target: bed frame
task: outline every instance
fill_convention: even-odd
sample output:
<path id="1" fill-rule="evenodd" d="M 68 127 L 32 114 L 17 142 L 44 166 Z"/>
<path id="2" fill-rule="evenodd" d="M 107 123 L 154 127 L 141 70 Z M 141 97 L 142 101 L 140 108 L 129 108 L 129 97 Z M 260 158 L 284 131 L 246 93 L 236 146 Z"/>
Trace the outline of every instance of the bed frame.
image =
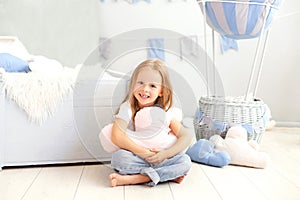
<path id="1" fill-rule="evenodd" d="M 52 164 L 109 161 L 111 156 L 102 149 L 98 136 L 101 126 L 112 121 L 112 108 L 120 102 L 124 96 L 126 88 L 126 82 L 120 84 L 113 80 L 107 80 L 103 85 L 106 92 L 101 92 L 101 94 L 97 95 L 96 104 L 89 104 L 90 99 L 84 97 L 76 99 L 76 103 L 74 103 L 73 94 L 66 97 L 57 109 L 56 113 L 41 125 L 29 122 L 27 115 L 16 103 L 7 99 L 2 78 L 0 75 L 0 169 L 9 166 L 18 166 L 37 165 Z M 116 86 L 123 88 L 124 92 L 113 96 L 118 100 L 112 101 L 112 92 Z M 114 101 L 115 105 L 110 104 Z"/>

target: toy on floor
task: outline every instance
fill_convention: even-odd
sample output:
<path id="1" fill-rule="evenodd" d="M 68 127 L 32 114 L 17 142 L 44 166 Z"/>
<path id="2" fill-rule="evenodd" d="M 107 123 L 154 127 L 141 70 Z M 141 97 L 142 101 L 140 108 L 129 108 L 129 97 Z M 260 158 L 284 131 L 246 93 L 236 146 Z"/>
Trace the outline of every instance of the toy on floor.
<path id="1" fill-rule="evenodd" d="M 135 120 L 135 131 L 127 129 L 126 132 L 127 136 L 133 140 L 137 144 L 145 148 L 149 149 L 153 148 L 158 149 L 163 149 L 168 148 L 176 142 L 177 138 L 171 131 L 170 133 L 169 125 L 170 121 L 169 116 L 173 114 L 166 112 L 160 107 L 153 106 L 151 107 L 146 107 L 140 110 L 136 113 Z M 112 128 L 112 123 L 104 127 L 101 131 L 99 135 L 100 141 L 102 146 L 104 150 L 110 153 L 115 151 L 120 148 L 114 144 L 111 140 Z M 174 115 L 178 115 L 177 110 L 172 110 Z"/>
<path id="2" fill-rule="evenodd" d="M 272 119 L 271 111 L 269 107 L 266 105 L 266 111 L 265 115 L 267 116 L 267 119 L 265 127 L 266 131 L 270 130 L 275 127 L 276 123 L 276 121 Z"/>
<path id="3" fill-rule="evenodd" d="M 265 168 L 269 162 L 269 158 L 268 154 L 259 151 L 258 148 L 259 146 L 257 142 L 253 140 L 247 141 L 247 130 L 240 126 L 234 126 L 229 129 L 226 135 L 225 139 L 224 139 L 218 135 L 213 135 L 210 139 L 215 145 L 216 151 L 225 151 L 229 153 L 231 160 L 230 164 L 237 165 L 252 167 L 257 168 Z"/>
<path id="4" fill-rule="evenodd" d="M 187 153 L 190 157 L 192 161 L 212 166 L 218 167 L 222 167 L 228 165 L 230 162 L 230 158 L 229 154 L 225 151 L 215 152 L 215 146 L 211 141 L 204 139 L 200 139 L 192 146 L 187 150 L 186 155 Z"/>

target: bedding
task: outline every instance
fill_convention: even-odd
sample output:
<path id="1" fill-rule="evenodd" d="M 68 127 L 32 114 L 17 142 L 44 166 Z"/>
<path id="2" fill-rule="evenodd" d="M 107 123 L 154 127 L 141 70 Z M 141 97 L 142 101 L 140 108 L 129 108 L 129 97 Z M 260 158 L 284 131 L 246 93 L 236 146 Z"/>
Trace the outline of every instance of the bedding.
<path id="1" fill-rule="evenodd" d="M 28 62 L 32 60 L 32 56 L 28 51 L 21 41 L 17 38 L 19 37 L 11 36 L 0 36 L 0 53 L 8 53 L 21 59 Z"/>
<path id="2" fill-rule="evenodd" d="M 54 75 L 61 72 L 61 71 L 65 69 L 62 64 L 58 61 L 54 59 L 51 59 L 47 57 L 40 55 L 36 55 L 32 56 L 32 61 L 29 62 L 29 67 L 32 72 L 37 72 L 49 75 Z M 77 65 L 75 69 L 79 66 L 81 65 Z"/>
<path id="3" fill-rule="evenodd" d="M 34 71 L 26 74 L 22 73 L 3 73 L 4 89 L 6 90 L 6 94 L 7 98 L 16 102 L 18 106 L 22 109 L 28 114 L 29 120 L 31 122 L 39 123 L 40 124 L 46 120 L 51 116 L 53 116 L 58 104 L 62 102 L 63 98 L 69 94 L 71 94 L 76 78 L 79 69 L 73 69 L 65 67 L 60 71 L 52 75 L 48 73 L 42 73 L 38 71 Z"/>
<path id="4" fill-rule="evenodd" d="M 30 71 L 29 67 L 29 63 L 19 58 L 8 53 L 0 53 L 0 68 L 2 68 L 7 72 L 28 72 Z"/>

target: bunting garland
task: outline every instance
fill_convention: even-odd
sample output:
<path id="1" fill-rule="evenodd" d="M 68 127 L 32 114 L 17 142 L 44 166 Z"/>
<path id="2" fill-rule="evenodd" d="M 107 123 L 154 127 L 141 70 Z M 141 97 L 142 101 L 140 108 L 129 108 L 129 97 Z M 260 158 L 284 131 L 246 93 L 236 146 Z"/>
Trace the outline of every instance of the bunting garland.
<path id="1" fill-rule="evenodd" d="M 100 37 L 99 40 L 99 46 L 98 48 L 100 57 L 105 58 L 103 59 L 108 59 L 110 55 L 111 49 L 111 40 L 107 38 L 103 37 Z"/>
<path id="2" fill-rule="evenodd" d="M 157 58 L 163 61 L 165 61 L 165 57 L 164 44 L 164 39 L 162 38 L 152 38 L 147 40 L 147 44 L 149 48 L 148 49 L 148 59 L 153 59 Z"/>
<path id="3" fill-rule="evenodd" d="M 111 0 L 109 1 L 113 1 L 116 2 L 120 1 L 124 1 L 131 4 L 135 4 L 141 2 L 146 2 L 150 4 L 151 2 L 152 4 L 152 0 Z M 99 0 L 99 2 L 104 3 L 108 1 L 110 0 L 108 0 Z M 179 1 L 177 0 L 167 0 L 165 1 L 172 2 Z M 188 0 L 180 0 L 185 2 Z"/>
<path id="4" fill-rule="evenodd" d="M 147 49 L 147 58 L 149 59 L 153 59 L 157 58 L 162 60 L 164 61 L 166 60 L 165 49 L 166 42 L 169 43 L 171 42 L 172 44 L 177 43 L 179 55 L 181 60 L 182 60 L 186 57 L 192 56 L 196 57 L 200 55 L 200 48 L 198 42 L 198 36 L 194 35 L 190 36 L 185 36 L 178 38 L 149 38 L 145 40 L 140 41 L 141 45 L 141 46 L 145 46 Z M 111 55 L 113 50 L 112 46 L 118 44 L 114 44 L 113 45 L 114 41 L 108 38 L 104 37 L 101 37 L 97 40 L 99 41 L 98 46 L 99 56 L 103 58 L 104 59 L 108 59 Z M 127 38 L 123 40 L 129 40 L 127 41 L 131 42 L 131 40 L 137 40 L 134 38 Z"/>

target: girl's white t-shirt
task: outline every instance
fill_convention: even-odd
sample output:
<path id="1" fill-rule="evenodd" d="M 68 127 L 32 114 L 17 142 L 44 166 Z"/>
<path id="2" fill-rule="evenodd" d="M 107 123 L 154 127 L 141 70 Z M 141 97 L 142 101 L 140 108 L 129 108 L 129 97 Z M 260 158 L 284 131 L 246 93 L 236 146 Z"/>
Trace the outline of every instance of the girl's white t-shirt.
<path id="1" fill-rule="evenodd" d="M 154 130 L 153 131 L 151 135 L 151 130 L 146 131 L 148 135 L 149 136 L 145 137 L 145 132 L 132 131 L 132 121 L 131 119 L 132 113 L 129 102 L 127 101 L 123 103 L 122 103 L 119 110 L 118 114 L 115 115 L 115 118 L 118 118 L 124 120 L 128 125 L 128 129 L 130 129 L 126 131 L 126 133 L 134 142 L 141 146 L 145 148 L 150 148 L 165 149 L 170 147 L 176 142 L 177 138 L 170 130 L 169 126 L 172 119 L 175 118 L 180 121 L 181 121 L 181 113 L 180 109 L 176 108 L 171 108 L 166 112 L 162 111 L 165 112 L 165 123 L 163 128 L 158 132 Z"/>

